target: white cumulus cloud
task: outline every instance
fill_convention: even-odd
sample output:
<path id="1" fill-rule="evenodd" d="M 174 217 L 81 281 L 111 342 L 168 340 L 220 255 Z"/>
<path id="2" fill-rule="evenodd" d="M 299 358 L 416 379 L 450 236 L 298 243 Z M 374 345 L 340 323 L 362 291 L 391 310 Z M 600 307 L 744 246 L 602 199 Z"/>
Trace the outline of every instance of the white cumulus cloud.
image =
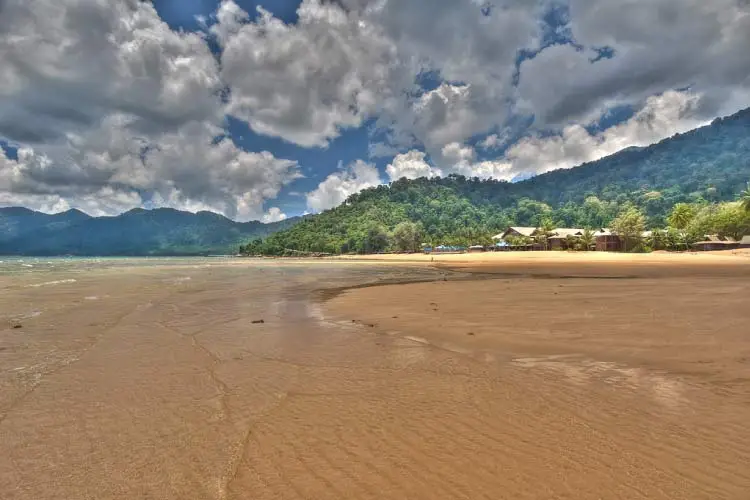
<path id="1" fill-rule="evenodd" d="M 279 137 L 304 147 L 323 146 L 339 135 L 341 129 L 360 126 L 365 119 L 381 107 L 398 89 L 394 74 L 398 55 L 392 41 L 384 36 L 380 26 L 344 10 L 338 3 L 304 0 L 298 10 L 299 19 L 295 25 L 286 24 L 260 7 L 257 21 L 247 23 L 248 15 L 231 0 L 227 0 L 222 4 L 218 18 L 219 22 L 212 28 L 222 43 L 222 76 L 231 89 L 228 107 L 229 114 L 247 122 L 256 133 Z"/>
<path id="2" fill-rule="evenodd" d="M 197 210 L 210 209 L 241 220 L 280 217 L 265 210 L 284 188 L 300 176 L 300 165 L 265 151 L 245 151 L 228 131 L 227 117 L 237 118 L 255 132 L 304 147 L 328 147 L 347 130 L 367 125 L 370 133 L 369 155 L 389 159 L 385 172 L 390 179 L 452 174 L 510 179 L 591 161 L 629 146 L 646 145 L 750 105 L 750 4 L 745 0 L 629 0 L 626 5 L 598 0 L 484 2 L 476 0 L 434 0 L 428 4 L 415 0 L 302 0 L 294 23 L 285 23 L 261 8 L 250 14 L 232 0 L 223 0 L 214 15 L 201 20 L 202 32 L 177 31 L 162 20 L 153 4 L 139 0 L 0 0 L 0 140 L 19 150 L 18 160 L 0 156 L 0 204 L 22 204 L 47 210 L 77 206 L 93 213 L 112 213 L 141 204 Z M 341 202 L 352 192 L 381 182 L 374 166 L 359 162 L 328 176 L 308 198 L 308 207 L 316 212 Z M 591 134 L 592 125 L 616 105 L 638 110 L 634 118 Z M 562 25 L 547 25 L 554 16 Z"/>
<path id="3" fill-rule="evenodd" d="M 523 139 L 507 150 L 506 159 L 512 166 L 513 174 L 537 174 L 556 169 L 573 167 L 585 162 L 593 161 L 612 154 L 628 147 L 649 145 L 671 136 L 707 124 L 696 112 L 700 97 L 689 92 L 670 91 L 661 95 L 648 98 L 644 106 L 633 117 L 626 121 L 595 134 L 591 134 L 581 125 L 576 124 L 565 127 L 561 134 L 545 137 L 531 137 Z"/>
<path id="4" fill-rule="evenodd" d="M 10 161 L 4 153 L 0 168 L 0 204 L 18 204 L 50 210 L 77 206 L 93 214 L 111 214 L 143 203 L 192 210 L 210 209 L 241 220 L 263 217 L 265 200 L 276 198 L 281 188 L 299 176 L 297 162 L 275 158 L 270 152 L 245 152 L 226 134 L 221 91 L 224 87 L 218 64 L 203 34 L 174 31 L 160 19 L 152 3 L 135 0 L 110 1 L 106 0 L 4 0 L 0 8 L 0 138 L 20 148 L 18 161 Z"/>
<path id="5" fill-rule="evenodd" d="M 287 215 L 278 207 L 271 207 L 264 215 L 261 219 L 261 222 L 266 223 L 280 222 L 287 219 Z"/>
<path id="6" fill-rule="evenodd" d="M 413 179 L 424 177 L 430 178 L 443 175 L 441 170 L 432 166 L 425 161 L 425 153 L 417 150 L 413 150 L 406 153 L 396 155 L 390 164 L 385 168 L 391 182 L 402 178 Z"/>
<path id="7" fill-rule="evenodd" d="M 358 159 L 346 167 L 328 176 L 325 180 L 321 182 L 315 190 L 307 194 L 307 206 L 311 212 L 320 212 L 332 208 L 341 204 L 351 195 L 368 188 L 382 184 L 378 170 L 375 166 Z"/>

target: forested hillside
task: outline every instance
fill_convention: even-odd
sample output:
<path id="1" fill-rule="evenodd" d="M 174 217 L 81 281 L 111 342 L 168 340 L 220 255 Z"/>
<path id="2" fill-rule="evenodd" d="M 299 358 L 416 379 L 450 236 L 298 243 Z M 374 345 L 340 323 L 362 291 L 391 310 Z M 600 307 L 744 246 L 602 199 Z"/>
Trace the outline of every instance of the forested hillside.
<path id="1" fill-rule="evenodd" d="M 289 228 L 300 219 L 291 219 L 267 225 L 259 222 L 238 223 L 212 212 L 200 212 L 196 214 L 170 209 L 145 210 L 135 209 L 115 217 L 91 217 L 77 210 L 51 215 L 20 208 L 0 208 L 0 254 L 23 255 L 73 255 L 104 256 L 117 255 L 130 256 L 153 255 L 196 255 L 236 253 L 240 243 L 251 238 L 265 237 L 276 231 Z"/>
<path id="2" fill-rule="evenodd" d="M 456 176 L 445 178 L 402 180 L 353 195 L 343 205 L 306 220 L 288 230 L 279 232 L 264 240 L 251 241 L 242 250 L 247 253 L 284 254 L 291 250 L 334 253 L 381 251 L 393 244 L 398 225 L 405 222 L 416 223 L 424 242 L 435 244 L 460 244 L 487 243 L 492 235 L 510 225 L 537 226 L 546 223 L 556 226 L 597 228 L 609 225 L 623 210 L 634 206 L 644 214 L 647 228 L 661 228 L 667 226 L 667 218 L 676 203 L 690 203 L 698 207 L 716 202 L 735 200 L 750 178 L 750 110 L 745 110 L 730 117 L 714 121 L 711 125 L 671 138 L 646 148 L 631 148 L 606 158 L 571 169 L 550 172 L 519 183 L 473 179 Z M 408 226 L 402 225 L 397 231 L 405 231 Z"/>

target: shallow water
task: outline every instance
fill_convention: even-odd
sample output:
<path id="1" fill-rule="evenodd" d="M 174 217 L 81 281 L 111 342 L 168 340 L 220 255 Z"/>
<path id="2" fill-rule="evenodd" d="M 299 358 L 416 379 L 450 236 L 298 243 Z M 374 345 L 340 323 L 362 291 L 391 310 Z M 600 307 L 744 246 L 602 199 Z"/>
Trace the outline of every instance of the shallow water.
<path id="1" fill-rule="evenodd" d="M 360 327 L 326 322 L 311 294 L 314 290 L 384 280 L 435 276 L 435 271 L 346 264 L 304 264 L 222 259 L 3 259 L 0 277 L 0 450 L 0 489 L 2 498 L 242 498 L 260 486 L 252 477 L 250 430 L 295 394 L 338 392 L 342 373 L 365 377 L 374 361 L 371 356 L 372 340 Z M 309 423 L 319 421 L 313 404 Z M 270 489 L 269 497 L 280 498 Z M 344 384 L 358 385 L 358 379 Z"/>

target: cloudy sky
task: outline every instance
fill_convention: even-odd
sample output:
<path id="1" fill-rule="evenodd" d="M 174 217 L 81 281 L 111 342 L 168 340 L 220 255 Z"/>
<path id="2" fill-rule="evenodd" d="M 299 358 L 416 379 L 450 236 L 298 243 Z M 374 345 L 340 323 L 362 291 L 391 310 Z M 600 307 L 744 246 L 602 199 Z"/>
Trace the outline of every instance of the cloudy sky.
<path id="1" fill-rule="evenodd" d="M 93 215 L 115 214 L 138 206 L 217 211 L 237 220 L 272 220 L 333 207 L 353 192 L 398 178 L 451 174 L 516 180 L 553 169 L 571 167 L 627 147 L 646 145 L 750 106 L 750 0 L 337 0 L 0 0 L 0 206 L 21 205 L 51 213 L 77 207 Z"/>

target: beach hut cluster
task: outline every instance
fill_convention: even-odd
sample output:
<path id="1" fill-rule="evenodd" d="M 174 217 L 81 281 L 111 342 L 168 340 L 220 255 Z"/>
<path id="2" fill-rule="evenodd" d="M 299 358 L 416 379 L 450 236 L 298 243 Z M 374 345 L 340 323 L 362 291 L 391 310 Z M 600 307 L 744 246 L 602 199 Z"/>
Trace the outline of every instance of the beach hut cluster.
<path id="1" fill-rule="evenodd" d="M 538 240 L 542 229 L 534 227 L 518 227 L 514 226 L 507 228 L 504 232 L 494 236 L 495 244 L 493 249 L 503 251 L 568 250 L 579 244 L 580 238 L 584 235 L 585 229 L 579 228 L 556 228 L 547 233 L 544 244 Z M 608 228 L 600 228 L 592 232 L 593 239 L 590 250 L 603 251 L 619 251 L 623 248 L 621 239 Z"/>
<path id="2" fill-rule="evenodd" d="M 581 228 L 556 228 L 546 231 L 537 227 L 531 227 L 511 226 L 501 233 L 494 236 L 492 245 L 472 245 L 468 247 L 442 245 L 433 247 L 425 245 L 423 249 L 427 253 L 451 253 L 504 251 L 582 250 L 582 238 L 586 230 Z M 717 235 L 706 235 L 705 240 L 694 243 L 689 246 L 685 243 L 685 249 L 691 248 L 696 251 L 725 250 L 744 248 L 750 248 L 750 235 L 746 236 L 739 240 Z M 625 243 L 621 237 L 608 228 L 601 228 L 594 230 L 590 230 L 590 247 L 586 250 L 604 252 L 616 252 L 625 250 Z M 653 235 L 653 231 L 643 231 L 640 235 L 642 240 L 649 240 Z"/>
<path id="3" fill-rule="evenodd" d="M 719 235 L 706 235 L 705 240 L 693 243 L 692 247 L 696 250 L 703 251 L 728 250 L 742 248 L 750 248 L 750 235 L 744 236 L 740 241 L 730 237 L 723 237 Z"/>

